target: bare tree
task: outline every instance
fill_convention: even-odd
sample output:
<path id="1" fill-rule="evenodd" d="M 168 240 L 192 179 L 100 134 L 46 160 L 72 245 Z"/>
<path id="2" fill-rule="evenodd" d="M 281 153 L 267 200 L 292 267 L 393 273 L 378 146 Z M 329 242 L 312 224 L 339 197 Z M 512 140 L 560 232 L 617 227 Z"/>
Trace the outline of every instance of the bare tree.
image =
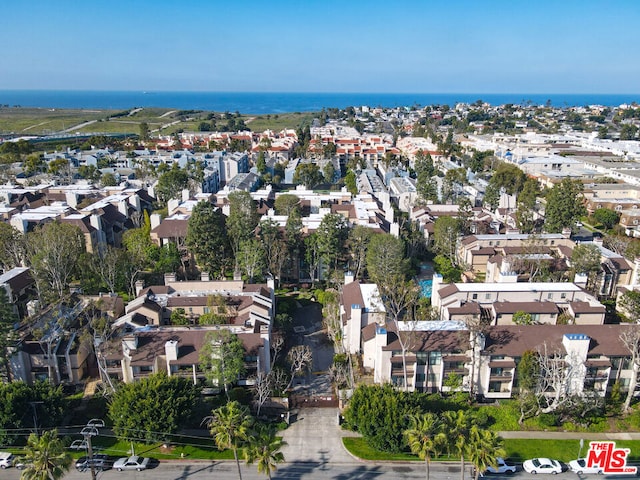
<path id="1" fill-rule="evenodd" d="M 279 354 L 284 346 L 285 342 L 285 339 L 283 335 L 279 333 L 273 333 L 271 339 L 271 348 L 273 352 L 271 358 L 270 372 L 273 370 Z"/>
<path id="2" fill-rule="evenodd" d="M 118 249 L 106 244 L 100 244 L 92 257 L 91 268 L 101 279 L 106 285 L 110 293 L 114 293 L 116 289 L 117 276 L 119 275 L 122 256 L 122 250 Z"/>
<path id="3" fill-rule="evenodd" d="M 110 341 L 114 335 L 114 331 L 111 327 L 110 319 L 100 311 L 99 306 L 100 299 L 98 302 L 89 304 L 85 310 L 88 314 L 88 322 L 87 329 L 83 332 L 82 337 L 88 337 L 81 339 L 92 345 L 104 392 L 108 395 L 115 393 L 116 387 L 107 369 L 106 351 Z"/>
<path id="4" fill-rule="evenodd" d="M 306 345 L 299 345 L 291 348 L 287 356 L 290 366 L 291 378 L 286 388 L 287 391 L 291 386 L 295 377 L 301 373 L 311 368 L 313 363 L 313 354 L 311 348 Z"/>
<path id="5" fill-rule="evenodd" d="M 468 330 L 470 346 L 471 348 L 471 368 L 469 378 L 469 394 L 473 397 L 475 393 L 477 381 L 478 362 L 480 361 L 480 339 L 486 332 L 488 325 L 482 321 L 480 315 L 467 315 L 464 320 L 464 322 Z"/>
<path id="6" fill-rule="evenodd" d="M 254 400 L 257 406 L 256 411 L 256 416 L 260 416 L 261 409 L 264 404 L 269 398 L 271 394 L 272 382 L 271 373 L 266 374 L 260 370 L 255 378 L 255 382 L 253 386 L 254 396 Z"/>
<path id="7" fill-rule="evenodd" d="M 419 289 L 414 281 L 405 281 L 401 275 L 393 275 L 385 282 L 378 285 L 383 303 L 395 327 L 401 348 L 403 371 L 404 389 L 408 391 L 407 376 L 406 354 L 413 348 L 415 340 L 415 329 L 416 323 L 411 314 L 419 299 Z"/>
<path id="8" fill-rule="evenodd" d="M 282 392 L 286 390 L 288 383 L 288 374 L 284 369 L 280 368 L 275 368 L 270 371 L 269 376 L 270 374 L 271 380 L 270 378 L 271 383 L 272 391 L 274 395 L 281 395 Z"/>
<path id="9" fill-rule="evenodd" d="M 623 407 L 624 412 L 628 411 L 636 389 L 638 375 L 640 368 L 640 328 L 632 327 L 620 334 L 620 339 L 631 354 L 632 373 L 626 398 Z"/>
<path id="10" fill-rule="evenodd" d="M 539 367 L 536 392 L 536 396 L 539 406 L 539 413 L 550 413 L 571 402 L 574 393 L 574 387 L 573 382 L 583 365 L 578 359 L 569 355 L 565 355 L 559 351 L 550 352 L 545 342 L 538 350 L 538 361 Z"/>
<path id="11" fill-rule="evenodd" d="M 338 299 L 337 294 L 323 305 L 322 313 L 324 326 L 327 331 L 327 335 L 333 343 L 337 354 L 344 353 L 344 346 L 342 340 L 342 324 Z"/>

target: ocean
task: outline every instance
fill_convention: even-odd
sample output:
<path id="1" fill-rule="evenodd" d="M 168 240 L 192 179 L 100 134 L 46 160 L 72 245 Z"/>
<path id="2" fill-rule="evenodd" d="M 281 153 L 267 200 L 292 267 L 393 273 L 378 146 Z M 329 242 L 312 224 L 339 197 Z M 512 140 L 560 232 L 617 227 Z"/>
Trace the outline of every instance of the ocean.
<path id="1" fill-rule="evenodd" d="M 416 93 L 260 93 L 236 92 L 102 91 L 5 90 L 0 90 L 0 105 L 46 108 L 94 109 L 110 109 L 123 110 L 138 107 L 158 107 L 185 110 L 201 110 L 223 112 L 239 112 L 245 114 L 278 114 L 290 112 L 305 112 L 318 111 L 324 108 L 344 108 L 350 106 L 390 107 L 407 106 L 447 105 L 452 106 L 459 102 L 472 103 L 479 100 L 495 105 L 508 103 L 542 105 L 548 101 L 558 107 L 595 105 L 614 106 L 640 101 L 640 94 L 542 94 Z"/>

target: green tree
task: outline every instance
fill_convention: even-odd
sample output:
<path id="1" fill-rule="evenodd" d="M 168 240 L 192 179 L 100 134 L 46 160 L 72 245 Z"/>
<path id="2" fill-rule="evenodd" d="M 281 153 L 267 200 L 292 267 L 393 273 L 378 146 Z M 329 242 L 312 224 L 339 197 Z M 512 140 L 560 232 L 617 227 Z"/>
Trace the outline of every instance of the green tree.
<path id="1" fill-rule="evenodd" d="M 68 291 L 68 285 L 76 271 L 78 260 L 85 249 L 84 238 L 79 228 L 72 224 L 55 221 L 38 227 L 27 235 L 27 246 L 28 258 L 39 293 L 44 298 L 64 298 Z"/>
<path id="2" fill-rule="evenodd" d="M 118 183 L 114 174 L 110 173 L 105 173 L 101 175 L 100 179 L 100 183 L 102 187 L 114 186 L 118 184 Z"/>
<path id="3" fill-rule="evenodd" d="M 277 196 L 274 202 L 275 211 L 277 215 L 283 215 L 287 216 L 291 214 L 294 210 L 300 210 L 301 199 L 297 195 L 289 193 L 285 193 Z"/>
<path id="4" fill-rule="evenodd" d="M 229 393 L 228 386 L 238 380 L 240 376 L 244 374 L 245 370 L 244 359 L 244 348 L 238 336 L 232 333 L 228 329 L 222 330 L 213 330 L 206 333 L 203 345 L 201 349 L 199 358 L 201 367 L 205 374 L 206 378 L 216 386 L 224 388 L 227 398 L 229 398 Z"/>
<path id="5" fill-rule="evenodd" d="M 263 273 L 265 253 L 261 243 L 258 239 L 253 238 L 242 242 L 240 246 L 239 259 L 239 266 L 245 273 L 249 279 L 249 283 L 253 283 L 254 278 L 261 277 Z"/>
<path id="6" fill-rule="evenodd" d="M 332 162 L 328 161 L 325 165 L 322 171 L 322 172 L 325 182 L 329 183 L 333 183 L 336 171 L 334 166 Z"/>
<path id="7" fill-rule="evenodd" d="M 60 480 L 70 468 L 72 461 L 72 457 L 66 450 L 62 441 L 58 436 L 58 431 L 55 429 L 43 432 L 40 436 L 34 433 L 28 437 L 25 449 L 24 463 L 26 466 L 21 475 L 21 480 Z"/>
<path id="8" fill-rule="evenodd" d="M 403 278 L 407 275 L 409 266 L 408 259 L 405 258 L 405 244 L 402 240 L 390 234 L 373 234 L 366 252 L 367 268 L 370 278 L 376 283 L 380 284 L 386 282 L 390 277 L 397 276 Z"/>
<path id="9" fill-rule="evenodd" d="M 531 314 L 521 310 L 514 312 L 513 317 L 513 322 L 517 325 L 530 325 L 534 323 Z"/>
<path id="10" fill-rule="evenodd" d="M 17 432 L 34 428 L 43 429 L 51 428 L 60 424 L 69 406 L 61 386 L 54 386 L 47 382 L 35 382 L 32 386 L 20 381 L 13 381 L 8 383 L 0 383 L 0 444 L 11 444 L 18 438 Z"/>
<path id="11" fill-rule="evenodd" d="M 406 444 L 403 437 L 403 433 L 407 428 L 409 415 L 417 413 L 420 409 L 416 396 L 403 391 L 398 391 L 389 384 L 382 385 L 361 385 L 355 390 L 347 408 L 344 413 L 346 423 L 361 434 L 369 446 L 387 452 L 399 452 L 403 450 Z"/>
<path id="12" fill-rule="evenodd" d="M 323 178 L 322 174 L 317 164 L 311 163 L 300 163 L 296 168 L 293 178 L 293 182 L 297 184 L 302 184 L 308 188 L 312 188 L 316 185 L 322 182 Z"/>
<path id="13" fill-rule="evenodd" d="M 26 237 L 8 223 L 0 222 L 0 266 L 3 270 L 7 271 L 13 268 L 21 265 L 25 257 Z"/>
<path id="14" fill-rule="evenodd" d="M 186 314 L 185 308 L 175 308 L 171 313 L 170 317 L 170 321 L 171 325 L 189 325 L 189 319 Z"/>
<path id="15" fill-rule="evenodd" d="M 429 153 L 426 154 L 421 150 L 417 152 L 415 160 L 416 182 L 416 190 L 421 199 L 426 202 L 429 201 L 438 202 L 437 186 L 433 178 L 437 174 L 432 157 Z"/>
<path id="16" fill-rule="evenodd" d="M 17 339 L 16 329 L 13 327 L 18 320 L 17 316 L 14 312 L 14 306 L 8 301 L 6 290 L 0 287 L 0 366 L 4 369 L 6 382 L 12 380 L 11 370 L 9 362 L 9 350 L 15 343 Z"/>
<path id="17" fill-rule="evenodd" d="M 633 290 L 626 290 L 621 296 L 619 302 L 619 307 L 627 313 L 631 321 L 636 322 L 640 319 L 640 292 Z"/>
<path id="18" fill-rule="evenodd" d="M 314 232 L 304 238 L 305 256 L 305 261 L 308 267 L 310 276 L 312 283 L 312 287 L 313 287 L 317 278 L 321 257 L 318 238 L 318 234 Z"/>
<path id="19" fill-rule="evenodd" d="M 462 269 L 453 265 L 452 261 L 447 257 L 443 255 L 437 255 L 434 259 L 435 271 L 443 276 L 443 281 L 447 283 L 456 282 L 460 282 L 461 280 Z"/>
<path id="20" fill-rule="evenodd" d="M 170 199 L 177 198 L 181 198 L 181 194 L 182 190 L 187 188 L 189 183 L 189 174 L 176 163 L 174 163 L 171 169 L 161 174 L 155 188 L 156 196 L 160 202 L 166 204 Z"/>
<path id="21" fill-rule="evenodd" d="M 236 269 L 238 266 L 238 253 L 240 249 L 240 244 L 254 236 L 254 232 L 259 220 L 255 204 L 249 192 L 241 191 L 235 191 L 228 194 L 228 199 L 230 206 L 230 212 L 226 222 L 227 232 L 231 247 L 234 256 Z"/>
<path id="22" fill-rule="evenodd" d="M 144 142 L 149 140 L 149 126 L 147 122 L 141 122 L 139 125 L 139 134 L 140 140 Z"/>
<path id="23" fill-rule="evenodd" d="M 214 410 L 209 420 L 209 429 L 219 450 L 231 449 L 232 450 L 237 467 L 239 478 L 242 479 L 242 475 L 239 462 L 238 451 L 247 441 L 252 423 L 252 418 L 249 414 L 247 409 L 236 401 L 232 401 Z"/>
<path id="24" fill-rule="evenodd" d="M 337 213 L 331 213 L 324 216 L 316 232 L 318 237 L 318 247 L 322 260 L 325 265 L 336 269 L 344 251 L 345 244 L 349 231 L 349 227 L 345 217 Z"/>
<path id="25" fill-rule="evenodd" d="M 601 267 L 601 253 L 599 247 L 594 244 L 579 244 L 573 248 L 570 263 L 571 261 L 571 268 L 574 274 L 587 274 L 587 290 L 593 289 L 596 276 Z"/>
<path id="26" fill-rule="evenodd" d="M 244 450 L 245 459 L 248 464 L 256 463 L 258 473 L 264 473 L 271 480 L 273 471 L 277 470 L 277 464 L 284 462 L 284 456 L 281 451 L 282 447 L 288 445 L 281 438 L 277 436 L 276 431 L 271 425 L 266 425 L 262 424 L 257 426 L 250 438 L 247 446 Z"/>
<path id="27" fill-rule="evenodd" d="M 188 379 L 177 376 L 168 376 L 164 373 L 158 373 L 135 382 L 120 384 L 109 403 L 108 415 L 113 424 L 113 431 L 119 439 L 138 439 L 142 438 L 149 441 L 158 441 L 165 440 L 180 429 L 188 419 L 199 396 L 199 389 Z"/>
<path id="28" fill-rule="evenodd" d="M 618 213 L 613 210 L 604 208 L 601 208 L 596 210 L 593 214 L 593 218 L 599 223 L 606 229 L 608 230 L 614 227 L 618 222 L 620 217 Z"/>
<path id="29" fill-rule="evenodd" d="M 493 211 L 499 206 L 500 198 L 500 189 L 495 185 L 489 183 L 486 188 L 485 193 L 483 199 L 483 203 L 485 207 L 492 211 Z"/>
<path id="30" fill-rule="evenodd" d="M 536 206 L 537 198 L 540 192 L 538 182 L 534 179 L 528 178 L 524 183 L 522 190 L 518 195 L 517 199 L 516 216 L 516 224 L 519 230 L 523 233 L 532 233 L 535 225 L 534 220 L 534 210 Z"/>
<path id="31" fill-rule="evenodd" d="M 517 194 L 521 191 L 527 178 L 525 173 L 520 168 L 515 165 L 501 162 L 498 166 L 490 179 L 489 184 L 496 188 L 499 192 L 502 188 L 509 195 Z"/>
<path id="32" fill-rule="evenodd" d="M 373 234 L 371 229 L 362 225 L 357 225 L 349 231 L 347 245 L 350 257 L 350 268 L 353 270 L 355 279 L 360 279 L 366 267 L 366 260 L 368 247 Z"/>
<path id="33" fill-rule="evenodd" d="M 436 252 L 448 258 L 454 267 L 458 267 L 457 252 L 458 239 L 462 232 L 462 227 L 459 219 L 449 216 L 442 216 L 437 218 L 434 224 L 433 247 Z"/>
<path id="34" fill-rule="evenodd" d="M 187 248 L 195 257 L 196 261 L 200 267 L 211 274 L 213 278 L 223 278 L 228 264 L 230 249 L 227 233 L 225 217 L 223 213 L 209 202 L 201 201 L 194 208 L 188 222 L 186 241 Z"/>
<path id="35" fill-rule="evenodd" d="M 446 435 L 447 441 L 446 448 L 450 455 L 458 456 L 460 459 L 461 480 L 464 480 L 465 456 L 468 450 L 468 441 L 472 423 L 470 417 L 462 410 L 451 410 L 443 413 L 442 418 L 442 432 Z"/>
<path id="36" fill-rule="evenodd" d="M 345 176 L 344 181 L 346 187 L 349 192 L 353 195 L 357 195 L 358 193 L 358 189 L 357 185 L 356 174 L 351 170 L 349 170 Z"/>
<path id="37" fill-rule="evenodd" d="M 580 182 L 565 178 L 562 182 L 554 186 L 546 195 L 545 222 L 545 230 L 549 233 L 557 233 L 561 232 L 563 228 L 568 227 L 572 229 L 576 229 L 576 223 L 580 217 L 586 215 L 586 209 L 583 203 L 583 195 L 582 197 L 583 186 Z"/>
<path id="38" fill-rule="evenodd" d="M 498 457 L 504 457 L 506 453 L 502 446 L 502 442 L 496 432 L 481 428 L 477 425 L 472 425 L 469 433 L 469 437 L 467 445 L 467 456 L 475 468 L 474 479 L 478 480 L 479 475 L 483 472 L 490 466 L 496 466 Z"/>
<path id="39" fill-rule="evenodd" d="M 434 413 L 426 412 L 428 413 L 409 415 L 409 427 L 403 432 L 407 443 L 412 453 L 416 455 L 421 459 L 425 461 L 426 476 L 426 480 L 430 479 L 430 461 L 432 457 L 439 454 L 444 442 L 444 436 L 440 432 L 440 425 L 438 417 Z"/>
<path id="40" fill-rule="evenodd" d="M 620 140 L 634 140 L 638 131 L 638 127 L 634 125 L 630 124 L 625 124 L 621 127 L 620 134 Z"/>

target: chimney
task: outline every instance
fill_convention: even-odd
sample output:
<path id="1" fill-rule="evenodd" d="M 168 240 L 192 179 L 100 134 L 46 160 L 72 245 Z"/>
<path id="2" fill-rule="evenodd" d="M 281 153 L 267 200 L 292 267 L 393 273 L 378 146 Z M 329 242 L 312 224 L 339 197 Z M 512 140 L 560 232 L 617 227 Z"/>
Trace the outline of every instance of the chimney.
<path id="1" fill-rule="evenodd" d="M 201 281 L 205 282 L 209 282 L 210 280 L 210 273 L 208 272 L 201 272 Z"/>
<path id="2" fill-rule="evenodd" d="M 170 283 L 176 282 L 176 276 L 175 272 L 170 272 L 172 273 L 165 273 L 164 276 L 164 282 L 165 286 L 169 284 Z"/>
<path id="3" fill-rule="evenodd" d="M 168 340 L 165 344 L 165 353 L 167 362 L 176 361 L 178 357 L 178 340 Z"/>
<path id="4" fill-rule="evenodd" d="M 344 284 L 345 286 L 353 282 L 354 280 L 354 276 L 353 272 L 349 271 L 347 272 L 345 272 Z"/>
<path id="5" fill-rule="evenodd" d="M 135 288 L 136 296 L 137 298 L 140 294 L 140 293 L 144 288 L 144 282 L 143 280 L 139 280 L 135 282 Z"/>
<path id="6" fill-rule="evenodd" d="M 154 213 L 150 215 L 150 224 L 151 230 L 152 230 L 159 226 L 162 220 L 162 218 L 160 214 Z"/>

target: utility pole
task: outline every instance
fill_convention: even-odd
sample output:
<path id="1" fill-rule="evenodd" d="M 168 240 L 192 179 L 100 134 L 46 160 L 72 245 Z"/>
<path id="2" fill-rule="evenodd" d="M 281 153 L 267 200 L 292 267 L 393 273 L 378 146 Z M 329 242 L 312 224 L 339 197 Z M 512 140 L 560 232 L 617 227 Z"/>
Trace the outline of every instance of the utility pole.
<path id="1" fill-rule="evenodd" d="M 91 475 L 92 480 L 96 480 L 96 476 L 95 467 L 93 461 L 92 438 L 93 436 L 98 435 L 98 431 L 96 427 L 92 426 L 85 426 L 81 431 L 87 446 L 88 459 Z"/>

